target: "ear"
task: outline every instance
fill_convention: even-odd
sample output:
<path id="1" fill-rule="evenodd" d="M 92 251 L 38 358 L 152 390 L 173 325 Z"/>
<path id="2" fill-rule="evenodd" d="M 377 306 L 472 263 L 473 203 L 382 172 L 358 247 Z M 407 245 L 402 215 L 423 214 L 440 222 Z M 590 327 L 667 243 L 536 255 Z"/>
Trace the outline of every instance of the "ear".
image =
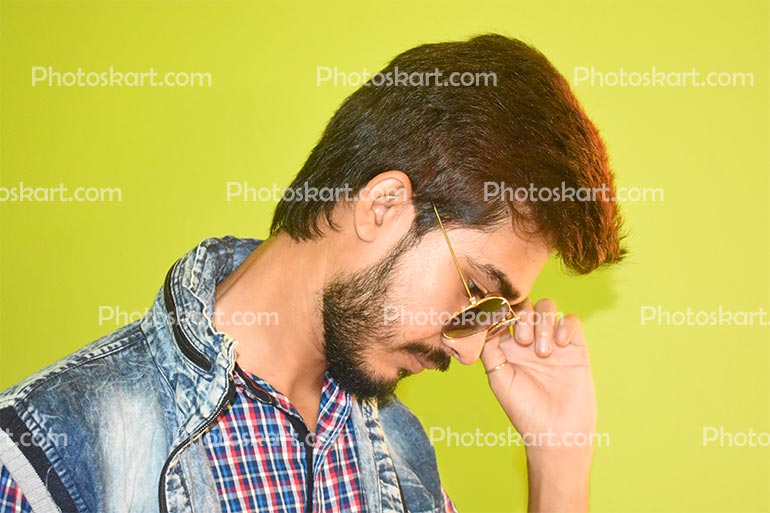
<path id="1" fill-rule="evenodd" d="M 377 175 L 362 189 L 356 199 L 353 220 L 355 231 L 359 238 L 368 242 L 374 241 L 383 230 L 389 228 L 391 223 L 396 220 L 405 207 L 411 205 L 412 193 L 411 181 L 407 175 L 401 171 L 391 170 Z"/>

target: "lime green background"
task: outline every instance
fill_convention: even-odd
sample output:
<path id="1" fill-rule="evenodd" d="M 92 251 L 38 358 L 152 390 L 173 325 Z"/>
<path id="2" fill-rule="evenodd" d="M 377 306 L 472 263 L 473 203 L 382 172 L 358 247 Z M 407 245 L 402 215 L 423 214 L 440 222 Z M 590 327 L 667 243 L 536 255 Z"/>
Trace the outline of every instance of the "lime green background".
<path id="1" fill-rule="evenodd" d="M 353 88 L 315 85 L 316 66 L 336 66 L 343 71 L 376 70 L 401 51 L 421 43 L 464 38 L 492 30 L 523 39 L 541 49 L 571 81 L 573 66 L 595 66 L 598 70 L 745 71 L 755 74 L 755 87 L 605 88 L 581 84 L 574 89 L 605 136 L 620 186 L 663 188 L 665 201 L 624 203 L 631 254 L 623 265 L 582 278 L 566 277 L 555 260 L 544 270 L 533 296 L 555 298 L 561 309 L 582 315 L 591 348 L 599 409 L 599 432 L 610 433 L 611 444 L 595 450 L 591 497 L 593 512 L 770 511 L 770 448 L 702 446 L 703 426 L 723 426 L 726 431 L 770 432 L 770 327 L 640 326 L 641 305 L 660 305 L 665 309 L 770 310 L 770 225 L 768 61 L 768 2 L 434 2 L 50 2 L 0 1 L 2 63 L 0 185 L 121 187 L 121 203 L 0 203 L 0 388 L 4 388 L 118 326 L 97 324 L 98 305 L 117 305 L 124 311 L 142 311 L 151 303 L 170 263 L 205 237 L 225 235 L 265 237 L 274 204 L 224 200 L 227 180 L 256 186 L 288 185 L 338 104 Z M 452 447 L 436 444 L 444 484 L 462 512 L 524 511 L 526 507 L 524 449 L 511 447 Z M 477 366 L 455 365 L 448 374 L 428 373 L 405 381 L 399 392 L 428 428 L 441 426 L 456 430 L 504 432 L 508 425 Z M 52 66 L 60 71 L 109 69 L 210 72 L 214 82 L 210 88 L 31 88 L 31 66 Z"/>

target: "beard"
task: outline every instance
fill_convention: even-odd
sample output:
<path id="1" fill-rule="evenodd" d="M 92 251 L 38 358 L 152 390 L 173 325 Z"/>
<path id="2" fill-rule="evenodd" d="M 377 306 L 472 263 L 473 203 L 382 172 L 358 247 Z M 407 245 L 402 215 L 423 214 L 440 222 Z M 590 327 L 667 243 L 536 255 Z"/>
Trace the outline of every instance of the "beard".
<path id="1" fill-rule="evenodd" d="M 324 329 L 324 350 L 331 375 L 344 390 L 360 398 L 376 398 L 385 402 L 393 394 L 399 381 L 411 373 L 402 368 L 395 379 L 378 377 L 376 370 L 367 359 L 367 351 L 374 345 L 396 340 L 398 333 L 396 326 L 401 324 L 398 319 L 391 323 L 392 317 L 385 324 L 384 319 L 385 309 L 394 280 L 394 270 L 404 254 L 419 241 L 409 232 L 389 252 L 383 259 L 368 268 L 350 273 L 340 273 L 325 284 L 322 294 L 322 318 Z M 437 370 L 446 371 L 452 359 L 443 351 L 415 342 L 397 347 L 416 354 L 436 365 Z"/>

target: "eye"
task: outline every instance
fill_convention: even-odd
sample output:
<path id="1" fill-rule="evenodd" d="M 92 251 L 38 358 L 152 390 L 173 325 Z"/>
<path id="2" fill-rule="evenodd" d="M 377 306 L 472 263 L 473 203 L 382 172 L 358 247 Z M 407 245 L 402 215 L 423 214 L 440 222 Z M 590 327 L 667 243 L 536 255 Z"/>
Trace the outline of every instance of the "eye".
<path id="1" fill-rule="evenodd" d="M 471 279 L 470 278 L 467 280 L 469 291 L 470 289 L 471 294 L 479 298 L 483 297 L 487 292 L 484 290 Z"/>

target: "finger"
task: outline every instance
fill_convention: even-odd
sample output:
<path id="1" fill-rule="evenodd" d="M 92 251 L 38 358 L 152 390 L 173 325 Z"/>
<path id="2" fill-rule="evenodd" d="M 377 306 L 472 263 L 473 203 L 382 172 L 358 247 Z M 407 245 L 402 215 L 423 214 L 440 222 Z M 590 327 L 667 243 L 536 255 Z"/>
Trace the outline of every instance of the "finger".
<path id="1" fill-rule="evenodd" d="M 486 338 L 479 357 L 481 360 L 486 370 L 490 369 L 498 365 L 504 361 L 506 361 L 506 357 L 500 345 L 501 340 L 511 338 L 507 330 L 502 330 L 494 335 Z"/>
<path id="2" fill-rule="evenodd" d="M 481 353 L 480 358 L 487 374 L 491 385 L 496 381 L 500 383 L 510 382 L 515 376 L 516 372 L 513 365 L 508 359 L 502 349 L 500 343 L 504 336 L 495 336 L 487 341 Z"/>
<path id="3" fill-rule="evenodd" d="M 531 321 L 533 317 L 534 308 L 531 300 L 528 298 L 523 302 L 517 306 L 516 310 L 519 316 L 519 320 L 514 323 L 514 337 L 517 343 L 523 346 L 529 346 L 534 340 L 534 336 L 533 325 Z"/>
<path id="4" fill-rule="evenodd" d="M 548 357 L 552 353 L 553 347 L 553 341 L 557 319 L 557 312 L 556 305 L 551 299 L 541 299 L 536 303 L 534 320 L 535 352 L 539 357 Z"/>
<path id="5" fill-rule="evenodd" d="M 574 314 L 568 314 L 559 321 L 556 331 L 555 340 L 556 345 L 563 347 L 567 347 L 573 339 L 578 331 L 582 329 L 582 323 L 579 317 Z"/>

